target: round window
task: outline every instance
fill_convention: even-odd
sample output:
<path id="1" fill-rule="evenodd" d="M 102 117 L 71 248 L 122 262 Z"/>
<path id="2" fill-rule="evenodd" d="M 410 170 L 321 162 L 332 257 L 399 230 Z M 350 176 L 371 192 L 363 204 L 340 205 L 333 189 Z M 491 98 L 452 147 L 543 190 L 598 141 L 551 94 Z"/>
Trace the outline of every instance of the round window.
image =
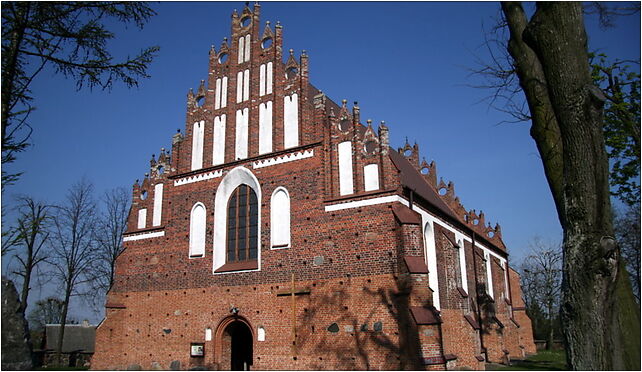
<path id="1" fill-rule="evenodd" d="M 240 22 L 242 27 L 244 28 L 249 26 L 251 23 L 251 17 L 249 16 L 245 16 L 247 17 L 242 18 Z"/>
<path id="2" fill-rule="evenodd" d="M 263 39 L 261 43 L 261 47 L 264 49 L 270 48 L 272 46 L 273 40 L 271 37 L 266 37 L 268 38 Z"/>
<path id="3" fill-rule="evenodd" d="M 295 67 L 291 67 L 287 69 L 286 74 L 286 78 L 289 79 L 293 79 L 297 76 L 298 72 L 298 69 Z"/>
<path id="4" fill-rule="evenodd" d="M 140 195 L 141 200 L 146 200 L 148 195 L 147 191 L 143 191 Z"/>
<path id="5" fill-rule="evenodd" d="M 218 60 L 219 64 L 223 64 L 227 62 L 228 58 L 229 55 L 226 53 L 221 53 L 218 58 Z"/>
<path id="6" fill-rule="evenodd" d="M 339 129 L 344 132 L 349 130 L 350 128 L 350 121 L 346 118 L 345 118 L 341 120 L 339 124 Z"/>
<path id="7" fill-rule="evenodd" d="M 374 154 L 376 150 L 377 146 L 376 142 L 371 140 L 371 141 L 366 142 L 365 146 L 365 150 L 367 154 Z"/>

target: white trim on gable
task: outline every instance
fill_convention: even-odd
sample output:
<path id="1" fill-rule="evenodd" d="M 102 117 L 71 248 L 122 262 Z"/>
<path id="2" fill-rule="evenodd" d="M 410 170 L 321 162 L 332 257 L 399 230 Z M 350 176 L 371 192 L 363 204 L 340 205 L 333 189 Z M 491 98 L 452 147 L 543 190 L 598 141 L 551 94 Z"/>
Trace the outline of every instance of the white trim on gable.
<path id="1" fill-rule="evenodd" d="M 273 138 L 273 118 L 272 101 L 267 101 L 259 104 L 259 155 L 260 155 L 272 152 Z"/>
<path id="2" fill-rule="evenodd" d="M 353 170 L 352 143 L 351 141 L 346 141 L 338 144 L 338 148 L 339 180 L 339 194 L 342 196 L 352 194 L 354 193 L 353 180 L 354 175 Z"/>
<path id="3" fill-rule="evenodd" d="M 165 231 L 156 231 L 154 232 L 143 233 L 141 234 L 131 235 L 123 237 L 123 241 L 125 242 L 129 241 L 133 241 L 152 238 L 161 237 L 165 235 Z"/>
<path id="4" fill-rule="evenodd" d="M 244 53 L 245 49 L 244 45 L 245 41 L 245 37 L 244 36 L 240 36 L 238 40 L 238 54 L 237 63 L 240 64 L 244 62 Z"/>
<path id="5" fill-rule="evenodd" d="M 283 129 L 284 149 L 295 147 L 299 145 L 299 134 L 298 111 L 298 96 L 296 92 L 291 95 L 286 95 L 284 98 L 284 125 Z"/>
<path id="6" fill-rule="evenodd" d="M 298 160 L 309 158 L 314 156 L 314 149 L 296 152 L 263 160 L 260 160 L 253 162 L 252 166 L 254 169 L 266 167 Z"/>
<path id="7" fill-rule="evenodd" d="M 252 35 L 248 34 L 245 37 L 245 48 L 244 57 L 244 62 L 246 62 L 250 60 L 251 52 L 251 36 Z"/>
<path id="8" fill-rule="evenodd" d="M 146 227 L 146 223 L 147 209 L 145 208 L 138 210 L 138 216 L 137 227 L 138 229 L 142 229 Z"/>
<path id="9" fill-rule="evenodd" d="M 235 155 L 235 160 L 243 159 L 247 158 L 248 154 L 248 140 L 249 118 L 249 110 L 247 107 L 240 110 L 240 109 L 236 111 L 236 122 Z"/>
<path id="10" fill-rule="evenodd" d="M 364 169 L 364 191 L 374 191 L 379 189 L 379 175 L 378 164 L 371 163 L 373 164 L 368 164 L 364 166 L 363 171 Z"/>
<path id="11" fill-rule="evenodd" d="M 217 178 L 222 176 L 222 170 L 217 170 L 211 172 L 203 173 L 174 180 L 174 186 L 179 186 L 196 182 Z"/>
<path id="12" fill-rule="evenodd" d="M 223 164 L 225 155 L 225 140 L 226 118 L 226 114 L 219 115 L 221 116 L 216 116 L 214 120 L 213 137 L 213 151 L 212 164 L 215 165 Z"/>
<path id="13" fill-rule="evenodd" d="M 193 123 L 192 138 L 191 170 L 195 170 L 203 168 L 203 154 L 204 134 L 205 120 Z"/>
<path id="14" fill-rule="evenodd" d="M 154 190 L 153 216 L 153 221 L 152 226 L 161 226 L 162 216 L 163 190 L 163 185 L 164 184 L 160 183 L 155 185 Z"/>
<path id="15" fill-rule="evenodd" d="M 270 94 L 272 93 L 273 79 L 273 63 L 268 61 L 267 66 L 266 77 L 266 81 L 265 94 Z"/>

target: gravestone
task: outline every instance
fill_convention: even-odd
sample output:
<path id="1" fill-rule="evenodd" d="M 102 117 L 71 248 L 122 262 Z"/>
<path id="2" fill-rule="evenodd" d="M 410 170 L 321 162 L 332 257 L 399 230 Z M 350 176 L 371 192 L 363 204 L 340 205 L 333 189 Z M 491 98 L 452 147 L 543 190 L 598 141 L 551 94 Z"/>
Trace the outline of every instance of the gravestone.
<path id="1" fill-rule="evenodd" d="M 180 370 L 181 365 L 180 361 L 176 360 L 175 360 L 171 362 L 169 368 L 170 370 L 175 371 Z"/>
<path id="2" fill-rule="evenodd" d="M 33 364 L 32 347 L 29 334 L 28 326 L 23 314 L 20 309 L 21 305 L 18 295 L 13 282 L 2 276 L 2 291 L 1 289 L 2 309 L 1 344 L 1 364 L 2 370 L 28 370 L 33 369 Z"/>

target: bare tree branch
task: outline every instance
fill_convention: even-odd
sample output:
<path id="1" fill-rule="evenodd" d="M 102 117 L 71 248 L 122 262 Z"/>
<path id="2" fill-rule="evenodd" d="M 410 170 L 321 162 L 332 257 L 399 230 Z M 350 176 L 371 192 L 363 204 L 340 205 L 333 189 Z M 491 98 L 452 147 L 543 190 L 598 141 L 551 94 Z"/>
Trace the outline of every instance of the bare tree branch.
<path id="1" fill-rule="evenodd" d="M 84 179 L 70 187 L 65 203 L 55 207 L 55 214 L 53 220 L 52 245 L 53 255 L 51 264 L 55 267 L 55 275 L 62 284 L 64 293 L 61 327 L 56 350 L 57 357 L 59 362 L 70 298 L 74 296 L 83 295 L 90 292 L 90 288 L 84 285 L 91 277 L 91 265 L 96 257 L 96 245 L 93 234 L 94 227 L 96 223 L 96 204 L 93 197 L 93 185 Z"/>

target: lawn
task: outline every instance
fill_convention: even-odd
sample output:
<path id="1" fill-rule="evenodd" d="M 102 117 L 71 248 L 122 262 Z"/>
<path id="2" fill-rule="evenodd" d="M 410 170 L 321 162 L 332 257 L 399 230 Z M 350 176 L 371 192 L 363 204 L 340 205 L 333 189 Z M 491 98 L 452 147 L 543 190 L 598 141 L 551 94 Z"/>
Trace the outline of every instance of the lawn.
<path id="1" fill-rule="evenodd" d="M 493 368 L 493 370 L 503 371 L 520 370 L 567 370 L 564 351 L 558 350 L 549 351 L 543 350 L 529 357 L 525 360 L 519 361 L 513 361 L 511 366 L 498 366 L 498 368 Z"/>
<path id="2" fill-rule="evenodd" d="M 34 369 L 36 370 L 40 370 L 45 371 L 49 370 L 62 371 L 75 371 L 88 370 L 88 367 L 75 367 L 61 366 L 63 367 L 57 366 L 48 366 L 46 367 L 42 367 Z"/>

